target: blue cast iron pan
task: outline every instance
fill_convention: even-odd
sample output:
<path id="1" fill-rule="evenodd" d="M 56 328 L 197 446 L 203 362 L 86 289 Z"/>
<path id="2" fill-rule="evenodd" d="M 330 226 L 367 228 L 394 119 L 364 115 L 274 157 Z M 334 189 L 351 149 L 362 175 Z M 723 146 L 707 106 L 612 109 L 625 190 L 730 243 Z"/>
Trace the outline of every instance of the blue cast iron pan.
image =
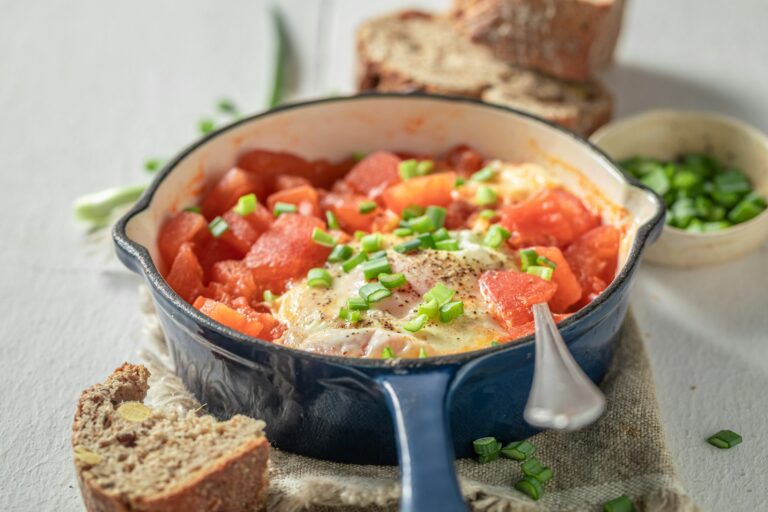
<path id="1" fill-rule="evenodd" d="M 632 201 L 646 201 L 645 212 L 636 219 L 636 231 L 625 262 L 613 283 L 592 303 L 560 324 L 561 332 L 575 358 L 590 378 L 598 382 L 607 370 L 628 303 L 630 288 L 644 248 L 658 237 L 663 225 L 664 207 L 655 195 L 628 181 L 600 150 L 573 134 L 522 112 L 460 98 L 421 95 L 367 94 L 290 105 L 239 121 L 214 133 L 185 150 L 161 172 L 135 206 L 115 226 L 113 236 L 119 258 L 129 268 L 142 276 L 148 285 L 179 377 L 209 411 L 222 418 L 241 413 L 266 420 L 269 440 L 279 449 L 331 461 L 362 464 L 401 464 L 401 511 L 466 511 L 453 465 L 454 456 L 472 457 L 472 439 L 489 435 L 505 440 L 522 439 L 535 432 L 521 417 L 532 380 L 534 349 L 531 335 L 516 343 L 473 352 L 415 360 L 371 360 L 336 357 L 300 351 L 245 336 L 201 314 L 172 291 L 159 272 L 151 255 L 160 219 L 152 201 L 163 201 L 158 192 L 184 162 L 221 139 L 267 123 L 306 117 L 306 133 L 319 136 L 319 125 L 333 131 L 333 123 L 316 120 L 326 114 L 339 124 L 355 116 L 338 116 L 339 112 L 373 116 L 374 126 L 395 122 L 392 118 L 422 111 L 439 118 L 444 111 L 467 121 L 467 134 L 451 143 L 485 144 L 476 131 L 508 118 L 517 136 L 525 127 L 588 156 L 614 181 L 623 180 L 634 195 Z M 347 154 L 360 148 L 350 145 Z"/>

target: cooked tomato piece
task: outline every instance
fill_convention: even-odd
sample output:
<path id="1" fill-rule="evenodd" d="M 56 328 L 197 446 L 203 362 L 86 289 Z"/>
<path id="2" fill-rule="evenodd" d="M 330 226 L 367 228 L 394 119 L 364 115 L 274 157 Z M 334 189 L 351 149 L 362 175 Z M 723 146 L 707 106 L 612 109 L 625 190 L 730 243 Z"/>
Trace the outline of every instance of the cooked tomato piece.
<path id="1" fill-rule="evenodd" d="M 195 251 L 197 255 L 204 272 L 204 283 L 210 282 L 212 275 L 212 269 L 214 264 L 220 261 L 229 260 L 240 259 L 244 256 L 229 244 L 225 242 L 220 238 L 214 238 L 212 237 L 199 247 L 195 246 Z"/>
<path id="2" fill-rule="evenodd" d="M 497 322 L 510 332 L 516 327 L 532 321 L 532 305 L 539 303 L 547 302 L 556 294 L 557 286 L 554 282 L 545 280 L 533 275 L 511 271 L 495 270 L 484 272 L 479 281 L 481 294 L 488 305 L 490 312 Z"/>
<path id="3" fill-rule="evenodd" d="M 273 340 L 272 331 L 278 322 L 269 314 L 265 313 L 259 313 L 246 306 L 236 309 L 217 301 L 201 296 L 194 301 L 193 306 L 207 316 L 226 326 L 250 336 L 264 339 Z"/>
<path id="4" fill-rule="evenodd" d="M 198 296 L 203 288 L 203 270 L 194 251 L 191 243 L 184 243 L 181 246 L 166 277 L 169 286 L 186 301 L 190 302 Z"/>
<path id="5" fill-rule="evenodd" d="M 301 176 L 293 175 L 287 175 L 279 175 L 275 177 L 273 185 L 273 189 L 276 191 L 284 190 L 298 187 L 306 185 L 310 186 L 313 184 L 306 178 Z"/>
<path id="6" fill-rule="evenodd" d="M 267 200 L 267 204 L 270 211 L 274 211 L 274 208 L 277 203 L 287 203 L 296 205 L 298 212 L 303 215 L 309 215 L 318 216 L 321 214 L 319 204 L 319 200 L 317 190 L 313 187 L 309 185 L 303 185 L 301 186 L 283 190 L 271 194 Z"/>
<path id="7" fill-rule="evenodd" d="M 399 216 L 387 210 L 378 209 L 373 211 L 374 217 L 370 227 L 370 232 L 392 233 L 398 227 L 401 220 Z"/>
<path id="8" fill-rule="evenodd" d="M 556 267 L 553 273 L 552 280 L 557 286 L 557 290 L 553 297 L 549 300 L 549 305 L 552 312 L 557 313 L 565 313 L 569 307 L 579 301 L 582 296 L 582 288 L 579 281 L 575 275 L 560 249 L 556 247 L 546 247 L 538 246 L 533 248 L 538 255 L 546 257 L 555 263 Z"/>
<path id="9" fill-rule="evenodd" d="M 397 184 L 387 189 L 382 196 L 385 206 L 395 212 L 400 214 L 404 208 L 410 205 L 428 206 L 432 205 L 439 206 L 446 206 L 450 204 L 456 178 L 456 172 L 444 172 L 410 179 Z"/>
<path id="10" fill-rule="evenodd" d="M 259 234 L 244 217 L 231 210 L 222 215 L 229 228 L 219 237 L 222 241 L 228 244 L 239 252 L 244 256 L 255 242 Z"/>
<path id="11" fill-rule="evenodd" d="M 591 301 L 611 283 L 615 275 L 617 266 L 620 241 L 620 235 L 617 229 L 608 225 L 603 225 L 591 230 L 580 237 L 566 249 L 564 255 L 581 285 L 583 290 L 582 299 L 576 306 L 580 307 Z"/>
<path id="12" fill-rule="evenodd" d="M 552 189 L 535 195 L 522 202 L 501 209 L 501 224 L 513 234 L 509 242 L 516 247 L 524 247 L 536 245 L 553 246 L 564 248 L 584 233 L 600 225 L 600 220 L 587 209 L 579 198 L 564 190 Z"/>
<path id="13" fill-rule="evenodd" d="M 274 221 L 275 219 L 274 214 L 268 210 L 265 206 L 259 203 L 256 206 L 254 211 L 244 217 L 255 231 L 259 235 L 268 230 Z"/>
<path id="14" fill-rule="evenodd" d="M 343 195 L 330 193 L 324 201 L 325 207 L 334 213 L 343 229 L 350 233 L 358 230 L 367 231 L 371 231 L 373 224 L 379 217 L 382 213 L 382 209 L 377 206 L 374 210 L 367 213 L 360 212 L 360 204 L 365 201 L 371 201 L 367 197 L 358 195 L 348 194 Z"/>
<path id="15" fill-rule="evenodd" d="M 203 214 L 207 219 L 211 219 L 222 214 L 234 206 L 242 195 L 253 193 L 263 200 L 266 194 L 266 183 L 263 177 L 255 173 L 236 167 L 226 172 L 222 177 L 205 195 L 200 204 Z"/>
<path id="16" fill-rule="evenodd" d="M 182 211 L 165 221 L 160 229 L 157 242 L 159 251 L 163 261 L 166 266 L 171 265 L 175 258 L 181 246 L 185 243 L 193 243 L 200 245 L 210 238 L 207 221 L 202 215 L 192 212 Z"/>
<path id="17" fill-rule="evenodd" d="M 254 277 L 263 288 L 281 294 L 288 280 L 303 277 L 308 270 L 324 263 L 331 249 L 315 243 L 311 238 L 314 227 L 325 229 L 325 223 L 314 217 L 309 217 L 296 214 L 283 214 L 275 222 L 270 229 L 259 238 L 245 257 L 245 264 L 252 269 Z"/>
<path id="18" fill-rule="evenodd" d="M 510 341 L 526 336 L 535 332 L 535 324 L 534 320 L 529 322 L 518 326 L 515 326 L 508 330 L 510 337 Z M 553 314 L 553 318 L 557 324 L 570 316 L 570 314 Z"/>
<path id="19" fill-rule="evenodd" d="M 466 201 L 460 200 L 452 201 L 447 208 L 445 223 L 445 227 L 450 230 L 454 230 L 463 229 L 468 227 L 468 221 L 471 215 L 477 210 L 476 206 Z"/>
<path id="20" fill-rule="evenodd" d="M 317 187 L 328 187 L 335 181 L 343 177 L 355 163 L 351 158 L 337 163 L 331 163 L 326 160 L 318 160 L 310 161 L 289 153 L 260 150 L 252 150 L 240 156 L 237 166 L 262 176 L 270 185 L 270 189 L 274 190 L 276 177 L 282 175 L 291 175 L 306 178 L 313 185 Z"/>
<path id="21" fill-rule="evenodd" d="M 463 174 L 469 174 L 480 170 L 483 166 L 484 159 L 479 153 L 470 147 L 462 144 L 454 147 L 446 154 L 445 159 L 449 167 Z"/>
<path id="22" fill-rule="evenodd" d="M 401 160 L 398 156 L 392 153 L 384 151 L 378 151 L 369 155 L 364 158 L 354 166 L 346 177 L 344 181 L 351 189 L 357 193 L 371 197 L 376 197 L 382 193 L 385 189 L 392 185 L 401 181 L 398 168 Z"/>
<path id="23" fill-rule="evenodd" d="M 228 296 L 238 297 L 243 297 L 249 300 L 253 298 L 257 298 L 261 295 L 261 291 L 253 276 L 251 269 L 247 267 L 243 261 L 235 260 L 226 260 L 217 262 L 213 265 L 211 273 L 212 283 L 209 284 L 209 288 L 213 282 L 223 284 L 224 286 L 216 292 L 225 292 Z"/>

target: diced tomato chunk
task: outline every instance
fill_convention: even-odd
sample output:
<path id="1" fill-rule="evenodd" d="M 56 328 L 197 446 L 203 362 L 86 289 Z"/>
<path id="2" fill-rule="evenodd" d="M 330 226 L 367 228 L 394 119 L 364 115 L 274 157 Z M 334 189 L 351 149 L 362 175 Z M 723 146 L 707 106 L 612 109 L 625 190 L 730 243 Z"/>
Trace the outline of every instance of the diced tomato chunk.
<path id="1" fill-rule="evenodd" d="M 215 238 L 211 237 L 205 243 L 198 247 L 195 247 L 195 251 L 198 257 L 204 273 L 204 282 L 207 283 L 211 280 L 213 265 L 220 261 L 240 259 L 244 256 L 229 244 L 225 242 L 220 238 Z"/>
<path id="2" fill-rule="evenodd" d="M 532 305 L 539 303 L 548 302 L 555 294 L 557 286 L 554 282 L 545 280 L 533 275 L 511 271 L 494 270 L 484 272 L 479 280 L 480 292 L 487 304 L 492 315 L 500 325 L 512 333 L 513 328 L 532 321 Z"/>
<path id="3" fill-rule="evenodd" d="M 552 189 L 535 195 L 522 202 L 501 209 L 501 224 L 513 234 L 509 242 L 516 247 L 526 247 L 535 245 L 565 247 L 587 231 L 596 227 L 600 224 L 600 220 L 587 209 L 579 198 L 564 190 Z"/>
<path id="4" fill-rule="evenodd" d="M 449 167 L 463 174 L 473 173 L 481 169 L 483 166 L 484 159 L 479 153 L 470 147 L 462 144 L 454 147 L 446 154 L 445 159 Z"/>
<path id="5" fill-rule="evenodd" d="M 354 166 L 346 177 L 344 181 L 357 193 L 371 197 L 376 197 L 382 193 L 385 189 L 401 180 L 399 174 L 398 167 L 401 161 L 399 157 L 392 153 L 384 151 L 377 151 L 367 156 Z"/>
<path id="6" fill-rule="evenodd" d="M 270 195 L 267 201 L 267 204 L 270 211 L 274 211 L 274 208 L 277 203 L 287 203 L 296 205 L 298 212 L 303 215 L 307 215 L 320 216 L 320 211 L 318 194 L 316 189 L 308 184 L 292 188 L 278 191 Z"/>
<path id="7" fill-rule="evenodd" d="M 409 205 L 428 206 L 446 206 L 450 204 L 457 174 L 453 172 L 446 172 L 413 178 L 390 187 L 381 195 L 387 208 L 399 214 Z"/>
<path id="8" fill-rule="evenodd" d="M 261 291 L 258 284 L 255 280 L 251 269 L 247 267 L 243 261 L 235 260 L 224 260 L 215 263 L 212 268 L 211 275 L 212 282 L 220 283 L 224 285 L 221 291 L 225 291 L 228 295 L 236 297 L 244 297 L 249 300 L 260 297 Z"/>
<path id="9" fill-rule="evenodd" d="M 460 200 L 452 201 L 447 208 L 445 223 L 445 227 L 450 230 L 454 230 L 463 229 L 468 227 L 468 221 L 471 215 L 477 210 L 476 206 L 466 201 Z"/>
<path id="10" fill-rule="evenodd" d="M 367 197 L 359 195 L 329 193 L 324 200 L 324 204 L 325 208 L 333 212 L 337 218 L 342 228 L 350 233 L 358 230 L 365 231 L 371 231 L 373 224 L 383 211 L 377 206 L 373 211 L 366 213 L 360 213 L 360 204 L 364 201 L 370 201 Z"/>
<path id="11" fill-rule="evenodd" d="M 237 166 L 263 177 L 266 183 L 270 184 L 269 190 L 273 190 L 277 175 L 291 175 L 306 178 L 313 185 L 317 187 L 329 187 L 332 183 L 346 174 L 354 163 L 351 158 L 337 163 L 331 163 L 326 160 L 318 160 L 310 161 L 289 153 L 260 150 L 252 150 L 240 156 Z"/>
<path id="12" fill-rule="evenodd" d="M 260 235 L 244 217 L 231 210 L 221 216 L 227 224 L 227 230 L 219 238 L 226 243 L 239 252 L 243 256 L 247 253 Z"/>
<path id="13" fill-rule="evenodd" d="M 166 277 L 169 286 L 186 301 L 190 302 L 195 299 L 203 289 L 203 270 L 193 250 L 192 244 L 188 243 L 184 243 L 180 248 Z"/>
<path id="14" fill-rule="evenodd" d="M 535 321 L 530 321 L 530 322 L 517 326 L 508 329 L 508 333 L 510 336 L 510 341 L 526 336 L 535 332 Z M 570 314 L 553 314 L 553 318 L 557 324 L 570 316 Z"/>
<path id="15" fill-rule="evenodd" d="M 251 172 L 235 167 L 226 172 L 222 177 L 207 193 L 200 203 L 203 215 L 210 220 L 222 214 L 234 206 L 242 195 L 253 193 L 263 200 L 266 193 L 266 183 L 263 177 Z"/>
<path id="16" fill-rule="evenodd" d="M 259 238 L 245 257 L 245 264 L 252 269 L 255 280 L 264 288 L 281 294 L 288 280 L 304 276 L 309 269 L 324 264 L 331 249 L 315 243 L 311 238 L 314 227 L 325 229 L 325 223 L 314 217 L 309 217 L 296 214 L 283 214 L 275 222 L 270 229 Z"/>
<path id="17" fill-rule="evenodd" d="M 207 316 L 226 326 L 250 336 L 270 340 L 274 339 L 272 332 L 277 325 L 277 322 L 272 315 L 265 313 L 259 313 L 246 306 L 241 306 L 237 310 L 223 303 L 201 296 L 194 301 L 193 306 Z"/>
<path id="18" fill-rule="evenodd" d="M 569 307 L 579 301 L 582 296 L 582 288 L 578 280 L 560 249 L 556 247 L 548 247 L 538 246 L 533 248 L 539 255 L 547 258 L 555 263 L 556 267 L 553 273 L 552 280 L 557 286 L 557 290 L 553 297 L 550 299 L 549 304 L 551 311 L 555 313 L 565 313 Z"/>
<path id="19" fill-rule="evenodd" d="M 202 215 L 192 212 L 182 211 L 165 221 L 160 229 L 157 242 L 159 251 L 162 258 L 163 263 L 167 266 L 171 265 L 180 249 L 184 243 L 190 243 L 201 244 L 210 238 L 207 221 Z"/>
<path id="20" fill-rule="evenodd" d="M 301 176 L 286 174 L 282 174 L 275 177 L 273 185 L 273 189 L 276 191 L 284 190 L 298 187 L 306 185 L 310 186 L 313 184 L 306 178 Z"/>
<path id="21" fill-rule="evenodd" d="M 620 235 L 617 229 L 608 225 L 603 225 L 591 230 L 580 237 L 566 249 L 564 255 L 581 285 L 583 292 L 581 302 L 576 305 L 580 307 L 592 300 L 611 283 L 615 275 L 617 266 L 620 241 Z"/>

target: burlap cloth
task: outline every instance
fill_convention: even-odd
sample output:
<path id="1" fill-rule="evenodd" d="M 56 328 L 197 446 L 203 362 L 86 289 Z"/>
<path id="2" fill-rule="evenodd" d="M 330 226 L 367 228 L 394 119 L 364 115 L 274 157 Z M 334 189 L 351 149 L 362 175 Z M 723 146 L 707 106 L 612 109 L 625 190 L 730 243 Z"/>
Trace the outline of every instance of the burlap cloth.
<path id="1" fill-rule="evenodd" d="M 600 420 L 588 428 L 572 433 L 545 432 L 530 438 L 536 447 L 536 457 L 553 468 L 554 478 L 545 486 L 546 492 L 540 502 L 534 502 L 514 489 L 513 484 L 521 475 L 519 464 L 511 460 L 501 459 L 482 465 L 473 460 L 461 459 L 456 464 L 463 492 L 473 510 L 500 512 L 559 511 L 599 511 L 605 501 L 624 494 L 632 498 L 639 510 L 659 512 L 690 512 L 699 510 L 682 488 L 665 441 L 664 430 L 656 400 L 654 383 L 643 341 L 631 313 L 625 322 L 612 366 L 601 386 L 607 397 L 607 411 Z M 283 511 L 313 510 L 318 511 L 396 510 L 399 495 L 398 470 L 393 466 L 346 465 L 308 458 L 272 449 L 268 510 Z M 148 403 L 156 407 L 171 407 L 183 410 L 201 408 L 173 372 L 163 336 L 146 290 L 142 289 L 146 333 L 140 355 L 152 373 Z"/>

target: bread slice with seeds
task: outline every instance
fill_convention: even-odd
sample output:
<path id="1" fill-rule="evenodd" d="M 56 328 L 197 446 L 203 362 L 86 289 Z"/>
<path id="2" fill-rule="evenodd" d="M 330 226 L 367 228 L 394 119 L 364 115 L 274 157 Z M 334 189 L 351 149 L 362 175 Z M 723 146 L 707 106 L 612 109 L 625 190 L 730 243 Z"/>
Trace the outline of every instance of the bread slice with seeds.
<path id="1" fill-rule="evenodd" d="M 149 371 L 142 366 L 125 363 L 104 381 L 82 392 L 75 415 L 72 441 L 78 478 L 87 510 L 94 512 L 151 511 L 253 511 L 262 506 L 267 482 L 267 468 L 269 445 L 263 433 L 263 422 L 237 415 L 226 421 L 218 421 L 210 416 L 198 416 L 191 412 L 184 416 L 152 409 L 142 403 L 148 389 Z"/>
<path id="2" fill-rule="evenodd" d="M 516 108 L 561 125 L 583 135 L 588 135 L 610 120 L 613 106 L 611 95 L 600 83 L 594 80 L 581 83 L 566 82 L 531 71 L 508 65 L 494 57 L 488 48 L 470 41 L 455 31 L 448 19 L 421 12 L 407 11 L 370 20 L 361 26 L 357 32 L 358 86 L 359 90 L 374 90 L 384 92 L 425 92 L 468 97 Z"/>

